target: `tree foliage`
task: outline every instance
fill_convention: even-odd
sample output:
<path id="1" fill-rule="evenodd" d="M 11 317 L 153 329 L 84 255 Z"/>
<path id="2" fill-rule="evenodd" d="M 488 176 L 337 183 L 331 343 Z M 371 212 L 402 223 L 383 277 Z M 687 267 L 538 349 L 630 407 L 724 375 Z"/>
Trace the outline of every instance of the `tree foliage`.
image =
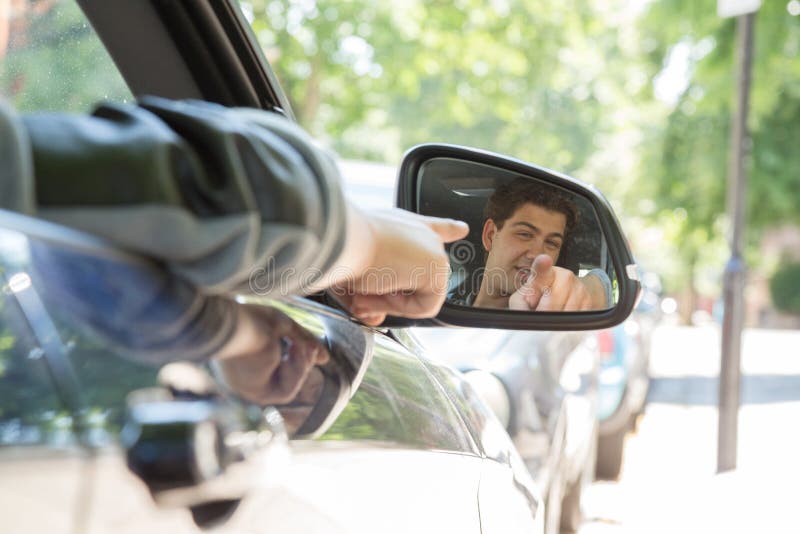
<path id="1" fill-rule="evenodd" d="M 346 157 L 397 161 L 401 152 L 414 144 L 435 141 L 470 145 L 506 153 L 587 179 L 601 186 L 625 215 L 663 228 L 671 258 L 678 266 L 672 287 L 694 277 L 693 268 L 719 263 L 718 252 L 726 234 L 725 202 L 734 83 L 735 21 L 718 18 L 712 5 L 684 0 L 540 3 L 527 0 L 436 2 L 365 2 L 242 0 L 303 124 Z M 800 151 L 793 150 L 800 116 L 799 62 L 800 26 L 782 1 L 765 3 L 758 15 L 751 120 L 753 145 L 748 201 L 752 243 L 762 229 L 783 221 L 800 221 L 795 199 L 800 198 Z M 675 68 L 686 70 L 672 94 L 658 95 L 659 78 L 675 77 Z"/>
<path id="2" fill-rule="evenodd" d="M 672 289 L 695 277 L 694 270 L 705 265 L 717 273 L 727 231 L 725 212 L 731 119 L 735 92 L 735 20 L 718 18 L 712 4 L 682 0 L 634 0 L 539 2 L 532 0 L 453 1 L 391 0 L 375 3 L 365 0 L 239 0 L 302 125 L 344 157 L 398 162 L 404 150 L 423 142 L 443 142 L 469 145 L 504 153 L 573 175 L 599 185 L 626 219 L 637 222 L 628 227 L 635 236 L 646 226 L 658 226 L 665 241 L 653 254 L 650 265 L 673 263 Z M 796 201 L 800 196 L 800 151 L 795 149 L 800 118 L 800 24 L 787 8 L 787 0 L 764 2 L 757 16 L 751 116 L 752 151 L 748 195 L 749 240 L 753 251 L 762 230 L 782 222 L 800 223 Z M 96 100 L 130 98 L 109 57 L 72 0 L 14 0 L 19 9 L 10 23 L 11 36 L 6 50 L 0 41 L 0 92 L 20 109 L 86 110 Z"/>
<path id="3" fill-rule="evenodd" d="M 699 230 L 703 233 L 692 253 L 696 253 L 711 240 L 723 237 L 729 160 L 731 119 L 736 91 L 736 24 L 734 19 L 720 19 L 708 5 L 684 0 L 662 0 L 651 4 L 641 23 L 650 39 L 648 56 L 651 76 L 656 76 L 680 51 L 688 51 L 686 83 L 664 125 L 655 122 L 648 127 L 655 132 L 654 142 L 643 155 L 644 164 L 652 170 L 658 186 L 654 197 L 662 210 L 684 209 L 688 217 L 684 237 Z M 795 149 L 800 119 L 800 26 L 783 1 L 765 2 L 756 17 L 751 104 L 749 123 L 751 132 L 747 212 L 751 243 L 755 243 L 763 229 L 784 222 L 800 223 L 800 214 L 795 199 L 800 198 L 800 153 Z"/>
<path id="4" fill-rule="evenodd" d="M 543 10 L 540 3 L 527 0 L 488 3 L 475 1 L 445 2 L 400 1 L 384 2 L 291 1 L 286 3 L 253 0 L 241 2 L 251 16 L 254 31 L 268 53 L 302 124 L 318 135 L 326 137 L 343 156 L 398 161 L 401 151 L 415 144 L 434 141 L 473 145 L 510 154 L 567 172 L 578 170 L 596 149 L 597 135 L 610 127 L 601 120 L 607 89 L 604 85 L 599 43 L 614 47 L 616 30 L 597 23 L 579 2 L 554 3 Z"/>
<path id="5" fill-rule="evenodd" d="M 800 315 L 800 263 L 792 263 L 785 265 L 776 271 L 770 281 L 770 290 L 773 303 L 778 310 L 788 313 Z"/>

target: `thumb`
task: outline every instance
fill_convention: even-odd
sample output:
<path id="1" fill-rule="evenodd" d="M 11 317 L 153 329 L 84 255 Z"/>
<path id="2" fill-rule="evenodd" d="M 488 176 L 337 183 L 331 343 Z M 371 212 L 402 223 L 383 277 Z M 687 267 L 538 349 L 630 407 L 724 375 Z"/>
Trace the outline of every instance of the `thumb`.
<path id="1" fill-rule="evenodd" d="M 446 244 L 466 237 L 469 232 L 469 226 L 465 222 L 447 218 L 441 218 L 429 216 L 424 216 L 424 221 Z"/>
<path id="2" fill-rule="evenodd" d="M 531 280 L 536 281 L 544 285 L 548 285 L 552 276 L 550 271 L 553 265 L 553 260 L 548 254 L 539 254 L 534 260 L 532 264 L 532 273 Z"/>
<path id="3" fill-rule="evenodd" d="M 551 257 L 545 254 L 540 254 L 534 260 L 531 267 L 531 274 L 522 288 L 518 291 L 524 299 L 530 310 L 536 310 L 542 297 L 554 280 L 555 274 L 552 268 L 553 262 Z"/>

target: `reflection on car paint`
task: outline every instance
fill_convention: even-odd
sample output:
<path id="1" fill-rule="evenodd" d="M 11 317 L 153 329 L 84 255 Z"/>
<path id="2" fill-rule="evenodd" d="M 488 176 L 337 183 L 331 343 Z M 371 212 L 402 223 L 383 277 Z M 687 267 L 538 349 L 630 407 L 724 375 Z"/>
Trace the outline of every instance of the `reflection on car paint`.
<path id="1" fill-rule="evenodd" d="M 445 396 L 438 389 L 420 360 L 402 349 L 397 343 L 378 335 L 376 339 L 375 356 L 359 388 L 347 406 L 329 430 L 322 436 L 321 440 L 348 441 L 352 440 L 384 442 L 416 448 L 471 453 L 475 452 L 457 415 Z"/>

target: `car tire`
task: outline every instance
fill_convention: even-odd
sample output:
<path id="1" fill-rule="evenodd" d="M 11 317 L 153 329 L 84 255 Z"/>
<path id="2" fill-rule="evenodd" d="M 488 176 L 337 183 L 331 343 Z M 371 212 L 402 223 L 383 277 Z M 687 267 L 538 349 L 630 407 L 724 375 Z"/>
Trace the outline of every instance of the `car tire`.
<path id="1" fill-rule="evenodd" d="M 627 429 L 627 425 L 619 430 L 611 434 L 600 436 L 598 442 L 596 470 L 596 475 L 598 479 L 609 480 L 617 480 L 621 471 L 624 447 L 624 441 Z"/>

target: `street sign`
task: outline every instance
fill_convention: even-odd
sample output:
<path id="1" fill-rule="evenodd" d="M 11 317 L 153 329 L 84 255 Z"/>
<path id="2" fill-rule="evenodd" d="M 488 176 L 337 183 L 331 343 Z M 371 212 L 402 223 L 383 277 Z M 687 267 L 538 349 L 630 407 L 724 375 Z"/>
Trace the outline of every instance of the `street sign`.
<path id="1" fill-rule="evenodd" d="M 761 0 L 717 0 L 717 12 L 719 16 L 723 18 L 734 17 L 756 12 L 761 6 Z"/>

